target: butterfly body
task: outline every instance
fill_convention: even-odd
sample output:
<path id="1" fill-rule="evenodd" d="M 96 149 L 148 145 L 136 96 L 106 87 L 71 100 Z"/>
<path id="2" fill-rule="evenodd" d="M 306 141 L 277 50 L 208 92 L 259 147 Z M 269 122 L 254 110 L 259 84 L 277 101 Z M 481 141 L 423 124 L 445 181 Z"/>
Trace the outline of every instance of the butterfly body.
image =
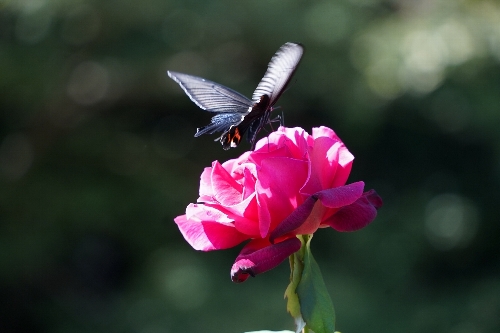
<path id="1" fill-rule="evenodd" d="M 225 150 L 238 145 L 241 141 L 243 135 L 247 132 L 247 137 L 253 148 L 255 144 L 257 134 L 263 126 L 269 123 L 270 114 L 274 105 L 287 86 L 300 61 L 304 50 L 302 45 L 294 43 L 286 43 L 278 50 L 269 63 L 266 73 L 254 92 L 251 99 L 229 88 L 214 82 L 198 77 L 186 74 L 169 71 L 167 72 L 170 78 L 177 82 L 193 102 L 202 109 L 216 114 L 211 118 L 211 123 L 197 130 L 195 137 L 208 133 L 223 132 L 218 139 Z"/>

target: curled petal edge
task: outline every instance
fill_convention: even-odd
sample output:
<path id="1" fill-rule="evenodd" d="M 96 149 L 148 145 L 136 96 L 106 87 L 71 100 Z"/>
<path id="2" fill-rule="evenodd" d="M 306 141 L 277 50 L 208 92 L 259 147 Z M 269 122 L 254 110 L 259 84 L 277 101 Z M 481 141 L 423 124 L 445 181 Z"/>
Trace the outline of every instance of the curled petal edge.
<path id="1" fill-rule="evenodd" d="M 278 238 L 302 226 L 311 213 L 317 200 L 319 200 L 325 207 L 332 208 L 340 208 L 352 204 L 362 196 L 365 183 L 360 181 L 347 185 L 320 191 L 310 196 L 286 218 L 270 233 L 270 242 L 273 243 Z"/>
<path id="2" fill-rule="evenodd" d="M 293 237 L 277 244 L 272 244 L 263 248 L 250 252 L 248 248 L 246 247 L 241 251 L 231 269 L 231 278 L 233 282 L 238 283 L 244 282 L 249 276 L 255 277 L 256 275 L 274 268 L 277 266 L 292 254 L 299 250 L 301 246 L 301 242 L 297 237 Z"/>
<path id="3" fill-rule="evenodd" d="M 346 232 L 355 231 L 363 228 L 373 221 L 376 217 L 377 211 L 383 204 L 381 197 L 373 189 L 364 193 L 360 198 L 350 205 L 340 208 L 335 214 L 322 223 L 328 225 L 337 231 Z"/>

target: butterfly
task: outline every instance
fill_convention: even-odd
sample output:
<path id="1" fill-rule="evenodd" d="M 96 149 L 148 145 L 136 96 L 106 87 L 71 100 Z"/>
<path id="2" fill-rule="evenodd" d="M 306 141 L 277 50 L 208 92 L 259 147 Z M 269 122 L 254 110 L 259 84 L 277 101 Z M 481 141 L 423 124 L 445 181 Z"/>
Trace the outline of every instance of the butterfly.
<path id="1" fill-rule="evenodd" d="M 178 83 L 191 100 L 202 109 L 215 114 L 211 119 L 211 123 L 203 127 L 197 129 L 195 137 L 208 133 L 223 132 L 221 136 L 213 141 L 220 141 L 224 150 L 238 146 L 243 136 L 247 131 L 247 138 L 253 150 L 255 144 L 257 133 L 266 125 L 271 122 L 269 118 L 274 105 L 286 88 L 298 65 L 304 52 L 304 48 L 301 44 L 288 42 L 279 48 L 269 63 L 267 71 L 255 90 L 251 100 L 236 91 L 217 83 L 195 76 L 171 71 L 167 71 L 168 76 Z"/>

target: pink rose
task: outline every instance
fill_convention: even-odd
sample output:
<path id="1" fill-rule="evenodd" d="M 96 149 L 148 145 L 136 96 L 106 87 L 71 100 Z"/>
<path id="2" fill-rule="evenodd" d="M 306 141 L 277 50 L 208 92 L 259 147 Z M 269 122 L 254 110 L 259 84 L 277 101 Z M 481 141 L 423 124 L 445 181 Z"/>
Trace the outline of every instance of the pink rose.
<path id="1" fill-rule="evenodd" d="M 242 249 L 231 270 L 232 281 L 243 282 L 251 275 L 256 275 L 275 267 L 301 247 L 301 242 L 295 235 L 314 233 L 318 228 L 331 227 L 338 231 L 353 231 L 363 228 L 376 218 L 376 211 L 383 203 L 374 190 L 363 192 L 364 182 L 357 182 L 346 185 L 354 157 L 335 133 L 327 127 L 313 128 L 312 135 L 300 128 L 281 128 L 257 143 L 255 151 L 246 152 L 239 157 L 221 164 L 216 161 L 202 173 L 201 177 L 198 203 L 188 205 L 185 215 L 178 216 L 175 221 L 184 237 L 194 249 L 206 251 L 230 248 L 246 240 L 250 240 Z"/>

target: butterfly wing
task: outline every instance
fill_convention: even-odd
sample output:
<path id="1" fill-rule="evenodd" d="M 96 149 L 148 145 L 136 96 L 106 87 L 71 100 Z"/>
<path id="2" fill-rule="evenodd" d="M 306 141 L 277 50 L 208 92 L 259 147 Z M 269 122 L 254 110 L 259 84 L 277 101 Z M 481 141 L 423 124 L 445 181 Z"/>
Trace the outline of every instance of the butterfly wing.
<path id="1" fill-rule="evenodd" d="M 197 129 L 197 133 L 193 136 L 197 137 L 203 134 L 212 134 L 216 132 L 224 132 L 224 134 L 234 125 L 241 123 L 244 118 L 243 114 L 237 113 L 231 113 L 228 112 L 224 113 L 220 113 L 212 117 L 211 123 L 207 125 Z M 219 140 L 221 138 L 217 138 L 215 141 Z"/>
<path id="2" fill-rule="evenodd" d="M 167 72 L 170 78 L 177 82 L 193 102 L 202 109 L 216 114 L 211 120 L 210 124 L 198 129 L 195 136 L 222 131 L 222 135 L 218 139 L 226 150 L 239 144 L 244 133 L 248 130 L 248 139 L 254 147 L 257 132 L 269 122 L 269 108 L 273 106 L 286 88 L 300 61 L 304 50 L 302 45 L 290 42 L 283 45 L 272 58 L 264 76 L 254 92 L 251 100 L 236 91 L 211 81 L 199 77 L 171 71 Z"/>
<path id="3" fill-rule="evenodd" d="M 249 108 L 252 106 L 253 102 L 249 99 L 241 94 L 231 89 L 219 84 L 199 77 L 181 73 L 169 71 L 167 71 L 168 76 L 178 83 L 193 102 L 202 109 L 210 112 L 219 113 L 234 113 L 245 114 L 249 112 Z"/>
<path id="4" fill-rule="evenodd" d="M 253 148 L 255 144 L 257 134 L 265 125 L 269 123 L 270 113 L 269 108 L 273 106 L 286 88 L 300 62 L 302 56 L 304 52 L 303 45 L 289 42 L 280 47 L 272 58 L 265 74 L 261 81 L 253 93 L 252 100 L 254 104 L 250 112 L 238 126 L 241 133 L 248 130 L 247 137 Z"/>
<path id="5" fill-rule="evenodd" d="M 258 103 L 263 95 L 269 95 L 269 106 L 273 106 L 286 88 L 296 69 L 299 64 L 304 51 L 303 45 L 289 42 L 281 46 L 272 58 L 268 66 L 268 68 L 263 78 L 253 93 L 252 100 L 254 103 Z"/>
<path id="6" fill-rule="evenodd" d="M 199 77 L 171 71 L 167 71 L 169 77 L 179 84 L 193 102 L 202 109 L 217 114 L 212 117 L 210 124 L 197 129 L 195 136 L 196 137 L 206 133 L 211 134 L 218 132 L 224 132 L 223 136 L 232 126 L 240 124 L 245 115 L 249 113 L 253 104 L 251 100 L 239 93 L 231 89 L 219 84 Z"/>

